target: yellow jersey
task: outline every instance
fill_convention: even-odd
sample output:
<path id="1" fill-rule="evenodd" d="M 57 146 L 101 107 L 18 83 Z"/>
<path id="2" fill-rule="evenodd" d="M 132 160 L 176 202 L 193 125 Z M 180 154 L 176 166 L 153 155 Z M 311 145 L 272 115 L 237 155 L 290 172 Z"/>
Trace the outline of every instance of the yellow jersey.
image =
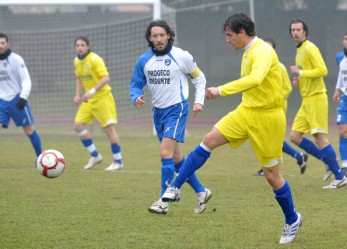
<path id="1" fill-rule="evenodd" d="M 225 96 L 237 93 L 242 92 L 242 104 L 248 108 L 256 108 L 269 109 L 282 108 L 284 102 L 282 86 L 282 77 L 278 57 L 274 49 L 260 38 L 256 38 L 255 42 L 248 48 L 244 52 L 241 64 L 241 77 L 238 79 L 225 84 L 219 87 L 219 89 L 221 96 Z"/>
<path id="2" fill-rule="evenodd" d="M 323 93 L 327 91 L 323 78 L 323 77 L 327 76 L 328 72 L 327 68 L 321 54 L 319 50 L 313 43 L 306 39 L 297 49 L 295 61 L 297 66 L 301 69 L 301 74 L 299 77 L 299 88 L 301 96 L 304 97 L 311 96 L 319 93 Z"/>
<path id="3" fill-rule="evenodd" d="M 85 92 L 87 92 L 91 89 L 95 87 L 103 76 L 108 76 L 109 74 L 106 66 L 102 58 L 98 55 L 91 51 L 86 57 L 81 60 L 77 56 L 74 60 L 75 73 L 76 77 L 80 79 L 84 88 Z M 110 84 L 106 84 L 93 95 L 90 99 L 96 99 L 108 94 L 111 90 Z"/>

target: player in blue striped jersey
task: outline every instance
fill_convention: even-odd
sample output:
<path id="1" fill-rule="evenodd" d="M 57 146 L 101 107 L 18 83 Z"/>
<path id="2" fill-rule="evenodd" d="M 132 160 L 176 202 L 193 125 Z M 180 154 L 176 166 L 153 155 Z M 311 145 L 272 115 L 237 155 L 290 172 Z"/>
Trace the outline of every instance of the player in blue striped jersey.
<path id="1" fill-rule="evenodd" d="M 22 57 L 10 50 L 8 37 L 5 33 L 0 33 L 0 128 L 8 128 L 11 117 L 16 126 L 22 126 L 25 133 L 29 138 L 34 149 L 37 157 L 41 154 L 42 151 L 41 140 L 39 135 L 35 129 L 34 124 L 34 120 L 28 101 L 32 85 L 30 76 L 28 70 Z"/>
<path id="2" fill-rule="evenodd" d="M 189 109 L 189 105 L 187 100 L 189 95 L 188 74 L 196 90 L 193 109 L 194 115 L 203 110 L 206 81 L 204 74 L 199 68 L 191 54 L 173 45 L 175 33 L 165 21 L 161 20 L 151 21 L 146 30 L 146 38 L 150 49 L 141 55 L 136 63 L 130 85 L 130 96 L 136 108 L 141 108 L 145 103 L 143 87 L 146 85 L 150 93 L 153 107 L 153 118 L 156 131 L 161 145 L 160 149 L 161 163 L 161 191 L 159 200 L 155 202 L 148 209 L 151 213 L 166 214 L 168 211 L 168 203 L 161 200 L 161 196 L 174 177 L 175 171 L 177 172 L 183 164 L 185 160 L 182 154 L 180 144 L 184 142 L 185 138 L 185 129 L 188 117 Z M 200 182 L 195 174 L 190 177 L 187 180 L 197 194 L 197 205 L 195 209 L 195 213 L 202 213 L 206 207 L 206 202 L 211 198 L 211 191 L 205 188 Z"/>

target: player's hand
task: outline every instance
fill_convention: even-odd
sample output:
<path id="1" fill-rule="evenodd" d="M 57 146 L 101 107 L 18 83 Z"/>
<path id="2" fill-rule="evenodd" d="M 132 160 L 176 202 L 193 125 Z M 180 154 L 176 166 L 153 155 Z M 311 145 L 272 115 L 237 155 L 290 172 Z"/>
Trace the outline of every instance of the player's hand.
<path id="1" fill-rule="evenodd" d="M 85 102 L 88 102 L 89 98 L 90 100 L 91 95 L 87 92 L 82 96 L 82 100 Z"/>
<path id="2" fill-rule="evenodd" d="M 194 111 L 193 117 L 194 117 L 201 111 L 203 111 L 203 106 L 201 104 L 197 103 L 195 103 L 193 107 L 193 113 Z"/>
<path id="3" fill-rule="evenodd" d="M 219 91 L 217 87 L 209 87 L 211 88 L 207 88 L 205 95 L 208 100 L 212 100 L 216 99 L 216 98 L 221 95 L 219 95 Z"/>
<path id="4" fill-rule="evenodd" d="M 295 76 L 292 82 L 292 83 L 295 88 L 299 88 L 299 79 L 296 77 Z"/>
<path id="5" fill-rule="evenodd" d="M 291 73 L 297 76 L 299 76 L 300 72 L 300 70 L 298 66 L 290 66 Z"/>
<path id="6" fill-rule="evenodd" d="M 147 103 L 144 101 L 144 95 L 142 95 L 136 99 L 135 104 L 136 108 L 140 108 L 145 104 Z"/>
<path id="7" fill-rule="evenodd" d="M 22 110 L 23 110 L 26 104 L 27 100 L 26 100 L 23 98 L 19 98 L 16 105 L 17 109 L 21 111 Z"/>
<path id="8" fill-rule="evenodd" d="M 79 96 L 75 96 L 75 99 L 74 97 L 73 102 L 77 105 L 79 105 L 81 101 L 81 98 Z"/>
<path id="9" fill-rule="evenodd" d="M 338 89 L 336 89 L 333 96 L 333 100 L 337 103 L 339 103 L 340 99 L 340 90 Z"/>

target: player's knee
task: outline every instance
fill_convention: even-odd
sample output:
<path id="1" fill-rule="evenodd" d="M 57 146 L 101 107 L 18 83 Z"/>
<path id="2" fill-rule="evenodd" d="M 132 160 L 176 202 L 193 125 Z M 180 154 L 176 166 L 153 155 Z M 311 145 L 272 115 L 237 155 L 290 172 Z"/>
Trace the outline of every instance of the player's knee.
<path id="1" fill-rule="evenodd" d="M 295 133 L 290 133 L 290 134 L 289 138 L 291 142 L 297 145 L 299 145 L 301 141 L 302 138 Z"/>

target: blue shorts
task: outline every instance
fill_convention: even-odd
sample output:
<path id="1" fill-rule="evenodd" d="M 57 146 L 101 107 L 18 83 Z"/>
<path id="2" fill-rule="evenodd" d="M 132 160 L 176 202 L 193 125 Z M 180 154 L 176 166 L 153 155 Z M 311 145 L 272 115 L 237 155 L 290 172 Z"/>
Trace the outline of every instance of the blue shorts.
<path id="1" fill-rule="evenodd" d="M 342 97 L 340 101 L 339 105 L 336 112 L 337 113 L 336 124 L 347 124 L 347 96 L 342 96 Z"/>
<path id="2" fill-rule="evenodd" d="M 154 107 L 152 111 L 153 115 L 154 124 L 158 137 L 159 141 L 162 142 L 163 137 L 172 138 L 179 142 L 183 143 L 185 139 L 185 130 L 188 117 L 189 109 L 189 103 L 186 101 L 183 102 L 164 109 L 161 109 Z"/>
<path id="3" fill-rule="evenodd" d="M 11 117 L 16 125 L 17 126 L 24 126 L 22 127 L 30 126 L 34 124 L 34 120 L 31 111 L 28 101 L 27 100 L 26 105 L 23 110 L 19 111 L 16 106 L 19 98 L 18 94 L 15 98 L 10 101 L 5 101 L 1 99 L 0 100 L 0 123 L 4 128 L 8 128 L 8 127 Z"/>

